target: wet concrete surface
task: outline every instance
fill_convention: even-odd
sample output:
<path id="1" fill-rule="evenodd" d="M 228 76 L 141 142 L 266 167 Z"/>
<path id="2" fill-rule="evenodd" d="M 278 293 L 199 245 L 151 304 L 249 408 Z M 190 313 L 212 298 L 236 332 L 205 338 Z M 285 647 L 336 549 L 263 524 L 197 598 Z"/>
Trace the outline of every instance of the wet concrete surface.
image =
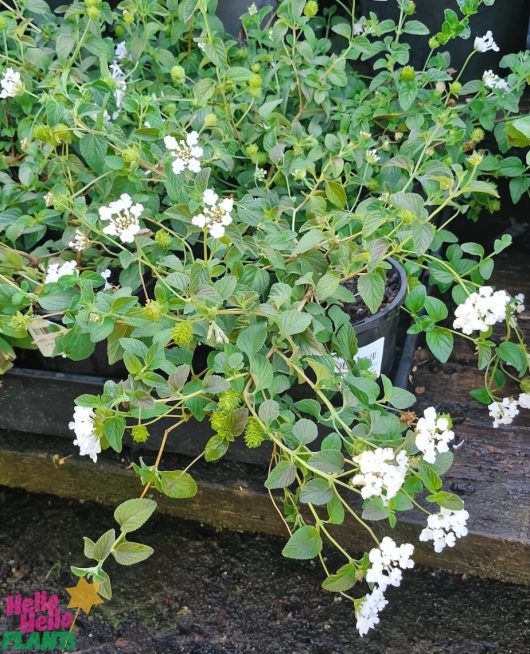
<path id="1" fill-rule="evenodd" d="M 241 653 L 278 654 L 524 654 L 530 651 L 530 588 L 421 569 L 405 572 L 402 587 L 388 591 L 389 606 L 383 611 L 380 627 L 361 639 L 357 634 L 351 605 L 320 589 L 322 574 L 318 563 L 288 561 L 281 556 L 283 540 L 259 535 L 237 534 L 158 515 L 130 538 L 153 545 L 156 553 L 146 562 L 123 568 L 112 561 L 108 567 L 115 593 L 111 602 L 95 607 L 88 617 L 81 614 L 76 631 L 78 652 L 94 654 L 237 654 Z M 5 615 L 5 597 L 14 593 L 30 596 L 37 590 L 60 593 L 64 607 L 68 597 L 63 589 L 76 583 L 69 570 L 69 564 L 88 565 L 82 554 L 82 535 L 94 538 L 113 526 L 112 510 L 96 504 L 4 489 L 0 491 L 0 634 L 11 625 Z M 342 563 L 331 560 L 331 566 Z"/>

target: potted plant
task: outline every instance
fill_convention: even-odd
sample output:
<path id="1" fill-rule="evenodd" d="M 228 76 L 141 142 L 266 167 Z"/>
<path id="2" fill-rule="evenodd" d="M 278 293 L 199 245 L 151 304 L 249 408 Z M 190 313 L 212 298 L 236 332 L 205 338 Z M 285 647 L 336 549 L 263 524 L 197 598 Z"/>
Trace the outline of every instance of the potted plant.
<path id="1" fill-rule="evenodd" d="M 397 37 L 409 18 L 357 26 L 354 20 L 320 15 L 315 1 L 281 1 L 270 27 L 263 22 L 271 9 L 251 6 L 242 19 L 246 47 L 224 32 L 211 0 L 135 4 L 123 1 L 116 12 L 97 0 L 71 4 L 62 18 L 52 16 L 44 3 L 28 0 L 19 9 L 0 13 L 7 54 L 0 55 L 2 180 L 0 215 L 0 346 L 6 368 L 18 348 L 36 341 L 68 359 L 84 359 L 104 342 L 111 362 L 123 361 L 128 377 L 106 382 L 101 393 L 78 396 L 70 427 L 82 454 L 95 460 L 105 447 L 121 451 L 126 436 L 141 444 L 163 423 L 162 443 L 154 465 L 134 464 L 144 491 L 115 511 L 120 533 L 111 528 L 95 541 L 85 537 L 85 553 L 95 564 L 71 569 L 101 584 L 100 593 L 110 598 L 111 585 L 104 563 L 111 554 L 121 564 L 137 563 L 153 553 L 151 548 L 126 538 L 154 512 L 156 492 L 185 500 L 198 490 L 190 470 L 164 470 L 163 449 L 194 419 L 212 434 L 196 456 L 214 463 L 237 441 L 252 450 L 266 444 L 272 454 L 266 488 L 283 492 L 288 541 L 283 554 L 294 559 L 319 558 L 325 571 L 324 588 L 353 600 L 361 635 L 377 623 L 387 585 L 399 585 L 404 570 L 413 566 L 413 543 L 398 544 L 369 522 L 385 520 L 393 528 L 402 512 L 417 506 L 430 515 L 420 538 L 440 550 L 468 532 L 462 499 L 442 488 L 442 477 L 453 461 L 451 418 L 430 407 L 422 417 L 413 413 L 414 394 L 396 387 L 359 353 L 361 304 L 382 323 L 404 294 L 412 332 L 425 332 L 427 344 L 440 361 L 448 360 L 456 333 L 475 342 L 486 385 L 475 392 L 498 424 L 505 424 L 529 404 L 528 353 L 516 320 L 523 300 L 489 287 L 494 255 L 510 244 L 501 238 L 490 253 L 474 242 L 458 243 L 450 225 L 486 197 L 495 200 L 497 176 L 528 180 L 524 163 L 479 150 L 487 130 L 501 141 L 515 117 L 530 65 L 527 53 L 506 60 L 509 76 L 469 82 L 470 101 L 462 102 L 460 80 L 442 67 L 418 71 L 408 64 L 408 48 Z M 375 543 L 362 557 L 351 554 L 332 529 L 347 519 L 362 523 Z M 324 541 L 336 547 L 345 558 L 340 570 L 329 570 L 322 555 Z M 368 80 L 349 63 L 379 55 L 378 72 Z M 329 53 L 332 32 L 346 39 L 344 51 Z M 458 303 L 454 320 L 447 322 L 451 301 Z M 520 379 L 520 387 L 502 390 L 507 382 Z M 376 324 L 386 342 L 392 330 Z M 503 334 L 492 336 L 494 325 L 505 326 Z"/>

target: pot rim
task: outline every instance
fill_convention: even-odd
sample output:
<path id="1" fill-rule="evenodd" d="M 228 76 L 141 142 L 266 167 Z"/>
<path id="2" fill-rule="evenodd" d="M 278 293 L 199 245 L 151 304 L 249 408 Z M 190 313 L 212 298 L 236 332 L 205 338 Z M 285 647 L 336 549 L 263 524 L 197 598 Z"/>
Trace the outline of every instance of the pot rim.
<path id="1" fill-rule="evenodd" d="M 396 261 L 393 258 L 389 257 L 385 260 L 390 263 L 393 268 L 398 271 L 400 282 L 400 287 L 398 292 L 392 301 L 385 307 L 374 314 L 358 322 L 352 323 L 356 331 L 361 333 L 365 331 L 387 314 L 391 313 L 403 303 L 407 290 L 407 277 L 404 268 Z"/>

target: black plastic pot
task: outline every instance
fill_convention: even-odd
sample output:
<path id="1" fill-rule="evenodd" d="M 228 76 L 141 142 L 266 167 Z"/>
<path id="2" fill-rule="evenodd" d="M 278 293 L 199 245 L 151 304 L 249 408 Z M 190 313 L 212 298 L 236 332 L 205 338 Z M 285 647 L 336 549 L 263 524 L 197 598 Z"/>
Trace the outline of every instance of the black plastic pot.
<path id="1" fill-rule="evenodd" d="M 482 5 L 477 14 L 470 18 L 471 35 L 469 39 L 456 38 L 440 49 L 451 53 L 451 66 L 459 70 L 472 49 L 474 38 L 483 36 L 488 30 L 492 31 L 494 39 L 499 47 L 499 52 L 489 51 L 485 53 L 477 53 L 471 60 L 463 76 L 464 80 L 481 78 L 484 70 L 491 69 L 498 73 L 500 60 L 505 54 L 525 50 L 529 19 L 530 4 L 529 0 L 497 0 L 493 6 Z M 433 35 L 439 31 L 444 19 L 444 11 L 452 8 L 460 17 L 457 0 L 416 0 L 416 11 L 413 18 L 425 24 Z M 397 0 L 362 0 L 363 13 L 368 16 L 371 11 L 380 19 L 392 19 L 397 21 L 399 14 Z M 411 45 L 410 62 L 416 69 L 422 69 L 429 51 L 428 43 L 429 35 L 423 36 L 403 35 L 402 40 Z"/>
<path id="2" fill-rule="evenodd" d="M 372 362 L 372 368 L 377 375 L 382 374 L 390 376 L 395 366 L 396 352 L 396 345 L 400 315 L 400 310 L 405 298 L 407 287 L 406 272 L 395 260 L 387 259 L 398 273 L 400 282 L 399 289 L 396 295 L 386 307 L 375 314 L 359 322 L 355 322 L 353 326 L 357 336 L 359 349 L 358 358 L 370 358 Z"/>

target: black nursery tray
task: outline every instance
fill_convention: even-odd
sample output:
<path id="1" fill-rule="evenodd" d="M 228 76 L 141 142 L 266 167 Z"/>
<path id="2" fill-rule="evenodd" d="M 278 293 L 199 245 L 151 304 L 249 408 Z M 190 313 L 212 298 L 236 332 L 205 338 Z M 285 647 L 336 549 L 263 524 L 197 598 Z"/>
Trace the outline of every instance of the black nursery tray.
<path id="1" fill-rule="evenodd" d="M 0 429 L 50 436 L 66 437 L 71 440 L 75 436 L 68 426 L 72 418 L 75 398 L 82 394 L 101 394 L 106 377 L 15 367 L 0 378 Z M 173 432 L 166 446 L 166 451 L 186 455 L 195 456 L 203 449 L 211 435 L 208 422 L 191 420 Z M 397 341 L 394 368 L 391 375 L 394 385 L 406 388 L 416 342 L 416 336 L 406 335 L 401 327 Z M 244 463 L 267 464 L 271 455 L 265 447 L 250 451 L 241 440 L 237 439 L 228 450 L 226 459 Z M 131 442 L 127 444 L 135 450 L 157 451 L 163 432 L 162 421 L 152 426 L 150 440 L 140 447 Z"/>

